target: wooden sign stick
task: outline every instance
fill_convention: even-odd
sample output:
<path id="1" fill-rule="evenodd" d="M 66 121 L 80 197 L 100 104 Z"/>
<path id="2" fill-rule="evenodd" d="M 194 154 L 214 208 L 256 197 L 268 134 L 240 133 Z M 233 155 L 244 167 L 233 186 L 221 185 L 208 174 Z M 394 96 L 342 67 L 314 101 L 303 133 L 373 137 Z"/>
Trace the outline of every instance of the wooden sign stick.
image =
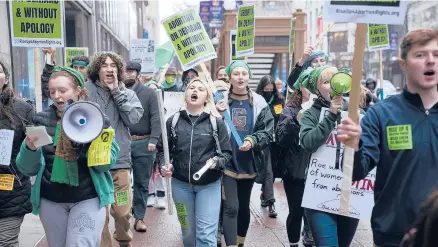
<path id="1" fill-rule="evenodd" d="M 379 93 L 382 101 L 384 99 L 383 90 L 383 59 L 382 50 L 379 50 L 379 81 L 376 86 L 377 89 L 379 89 Z"/>
<path id="2" fill-rule="evenodd" d="M 350 117 L 355 123 L 359 123 L 359 107 L 361 87 L 362 72 L 366 38 L 367 38 L 367 24 L 358 23 L 356 28 L 355 45 L 352 70 L 352 85 L 350 93 L 349 106 L 348 112 Z M 342 168 L 343 175 L 341 188 L 340 211 L 340 215 L 349 216 L 350 202 L 350 198 L 352 179 L 353 168 L 355 151 L 352 143 L 345 143 L 343 158 L 344 160 Z"/>

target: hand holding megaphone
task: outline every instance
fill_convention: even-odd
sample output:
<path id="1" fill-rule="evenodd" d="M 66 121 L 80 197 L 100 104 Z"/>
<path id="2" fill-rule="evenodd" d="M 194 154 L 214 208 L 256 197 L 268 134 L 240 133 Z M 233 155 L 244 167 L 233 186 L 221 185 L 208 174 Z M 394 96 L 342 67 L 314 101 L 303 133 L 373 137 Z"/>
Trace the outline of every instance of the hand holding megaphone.
<path id="1" fill-rule="evenodd" d="M 210 159 L 206 162 L 206 163 L 198 172 L 193 175 L 193 179 L 196 181 L 198 181 L 208 169 L 214 169 L 216 166 L 217 162 L 217 158 L 215 157 Z"/>

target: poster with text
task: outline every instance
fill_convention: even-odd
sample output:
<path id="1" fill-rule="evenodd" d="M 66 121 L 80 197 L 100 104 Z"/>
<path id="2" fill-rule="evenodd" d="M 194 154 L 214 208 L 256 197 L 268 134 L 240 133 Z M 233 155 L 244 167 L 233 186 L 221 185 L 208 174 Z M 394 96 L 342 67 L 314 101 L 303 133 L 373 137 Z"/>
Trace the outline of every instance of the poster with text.
<path id="1" fill-rule="evenodd" d="M 368 45 L 369 51 L 374 51 L 391 49 L 390 48 L 388 30 L 388 26 L 385 24 L 379 25 L 381 24 L 368 24 Z"/>
<path id="2" fill-rule="evenodd" d="M 35 1 L 25 0 L 19 1 L 15 0 L 10 2 L 10 27 L 12 39 L 11 42 L 12 46 L 17 47 L 50 47 L 54 48 L 59 47 L 64 47 L 64 10 L 63 1 L 59 0 L 53 1 Z"/>
<path id="3" fill-rule="evenodd" d="M 216 52 L 205 30 L 200 18 L 195 9 L 191 8 L 182 11 L 163 20 L 162 23 L 170 39 L 184 70 L 187 70 L 194 67 L 200 63 L 216 58 Z"/>
<path id="4" fill-rule="evenodd" d="M 171 116 L 180 110 L 184 103 L 184 92 L 164 92 L 164 97 L 163 97 L 165 112 L 165 117 L 166 121 Z"/>
<path id="5" fill-rule="evenodd" d="M 306 181 L 304 194 L 302 204 L 303 207 L 335 214 L 339 214 L 341 186 L 342 182 L 342 171 L 335 168 L 336 154 L 337 142 L 338 144 L 336 129 L 334 129 L 324 143 L 316 152 L 311 155 Z M 375 168 L 364 179 L 352 183 L 350 202 L 350 217 L 357 218 L 363 220 L 370 220 L 374 203 Z M 322 107 L 319 121 L 321 122 L 330 112 L 328 108 Z M 344 146 L 345 145 L 341 144 L 340 164 L 342 164 L 342 157 Z M 347 116 L 349 112 L 343 111 L 341 114 L 342 118 Z"/>
<path id="6" fill-rule="evenodd" d="M 236 54 L 236 42 L 237 30 L 230 30 L 230 61 L 245 60 L 245 57 L 237 57 Z"/>
<path id="7" fill-rule="evenodd" d="M 73 57 L 80 56 L 84 56 L 88 57 L 89 55 L 88 47 L 66 47 L 65 50 L 65 66 L 70 67 L 71 67 Z M 82 65 L 85 66 L 87 66 L 87 64 Z"/>
<path id="8" fill-rule="evenodd" d="M 254 50 L 255 28 L 255 20 L 254 5 L 241 5 L 238 10 L 237 28 L 236 49 L 236 56 L 240 57 L 244 56 L 248 56 L 254 54 Z"/>
<path id="9" fill-rule="evenodd" d="M 289 40 L 289 54 L 292 55 L 293 55 L 294 51 L 294 41 L 296 26 L 296 18 L 294 17 L 295 18 L 291 18 L 291 26 Z"/>
<path id="10" fill-rule="evenodd" d="M 155 41 L 151 39 L 136 39 L 131 41 L 130 58 L 133 61 L 137 62 L 141 64 L 141 68 L 140 75 L 153 75 L 155 71 Z"/>
<path id="11" fill-rule="evenodd" d="M 364 23 L 371 24 L 375 23 L 400 25 L 404 23 L 408 1 L 398 0 L 325 0 L 324 9 L 324 20 L 330 22 L 341 22 Z"/>
<path id="12" fill-rule="evenodd" d="M 14 137 L 14 131 L 12 130 L 1 129 L 0 132 L 0 165 L 4 165 L 9 166 L 11 161 L 12 149 Z"/>

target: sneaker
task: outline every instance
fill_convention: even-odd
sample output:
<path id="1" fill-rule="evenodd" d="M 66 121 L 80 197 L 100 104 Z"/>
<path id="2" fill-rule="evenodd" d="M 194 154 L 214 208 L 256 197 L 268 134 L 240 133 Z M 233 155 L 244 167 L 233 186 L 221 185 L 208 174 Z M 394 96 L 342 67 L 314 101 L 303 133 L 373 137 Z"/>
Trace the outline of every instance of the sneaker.
<path id="1" fill-rule="evenodd" d="M 156 202 L 155 208 L 163 210 L 166 209 L 166 201 L 164 197 L 158 197 L 157 200 L 157 204 Z"/>
<path id="2" fill-rule="evenodd" d="M 155 196 L 149 196 L 147 202 L 147 207 L 152 207 L 156 204 L 156 200 Z"/>
<path id="3" fill-rule="evenodd" d="M 303 229 L 302 233 L 303 239 L 302 237 L 302 242 L 305 247 L 310 247 L 315 245 L 313 237 L 311 232 L 307 225 L 307 228 L 305 222 L 305 227 Z"/>
<path id="4" fill-rule="evenodd" d="M 270 218 L 276 218 L 277 216 L 277 211 L 276 213 L 274 203 L 272 203 L 267 207 L 269 207 L 268 210 L 269 213 L 268 214 Z"/>
<path id="5" fill-rule="evenodd" d="M 261 203 L 261 207 L 267 207 L 268 205 L 268 201 L 265 200 L 263 194 L 263 192 L 260 196 Z"/>
<path id="6" fill-rule="evenodd" d="M 134 226 L 134 230 L 138 232 L 146 232 L 147 230 L 146 224 L 145 224 L 143 220 L 136 220 Z"/>

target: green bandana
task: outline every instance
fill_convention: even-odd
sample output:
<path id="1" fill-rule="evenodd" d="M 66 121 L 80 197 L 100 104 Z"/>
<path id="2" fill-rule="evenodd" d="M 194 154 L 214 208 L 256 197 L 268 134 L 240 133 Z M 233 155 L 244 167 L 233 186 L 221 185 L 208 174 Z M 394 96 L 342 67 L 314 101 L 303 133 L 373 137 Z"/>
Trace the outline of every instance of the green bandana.
<path id="1" fill-rule="evenodd" d="M 79 72 L 69 67 L 61 66 L 55 66 L 54 70 L 53 68 L 53 73 L 61 71 L 64 71 L 72 75 L 76 80 L 76 81 L 81 88 L 84 88 L 85 84 L 85 81 L 82 74 Z"/>
<path id="2" fill-rule="evenodd" d="M 307 80 L 309 80 L 308 79 L 313 68 L 309 67 L 309 68 L 301 72 L 298 78 L 294 84 L 293 87 L 298 90 L 300 90 L 300 85 L 303 85 L 303 82 Z"/>
<path id="3" fill-rule="evenodd" d="M 329 68 L 329 66 L 321 66 L 313 69 L 310 73 L 307 79 L 303 81 L 302 85 L 307 89 L 313 94 L 317 95 L 317 85 L 318 79 L 320 75 L 325 69 Z"/>
<path id="4" fill-rule="evenodd" d="M 86 62 L 77 60 L 73 62 L 72 65 L 73 66 L 87 66 L 88 64 Z"/>
<path id="5" fill-rule="evenodd" d="M 232 72 L 235 68 L 240 67 L 244 68 L 248 71 L 250 78 L 252 77 L 252 73 L 250 68 L 248 64 L 244 61 L 239 60 L 237 61 L 233 61 L 225 70 L 226 74 L 227 72 L 228 76 L 230 76 Z"/>

